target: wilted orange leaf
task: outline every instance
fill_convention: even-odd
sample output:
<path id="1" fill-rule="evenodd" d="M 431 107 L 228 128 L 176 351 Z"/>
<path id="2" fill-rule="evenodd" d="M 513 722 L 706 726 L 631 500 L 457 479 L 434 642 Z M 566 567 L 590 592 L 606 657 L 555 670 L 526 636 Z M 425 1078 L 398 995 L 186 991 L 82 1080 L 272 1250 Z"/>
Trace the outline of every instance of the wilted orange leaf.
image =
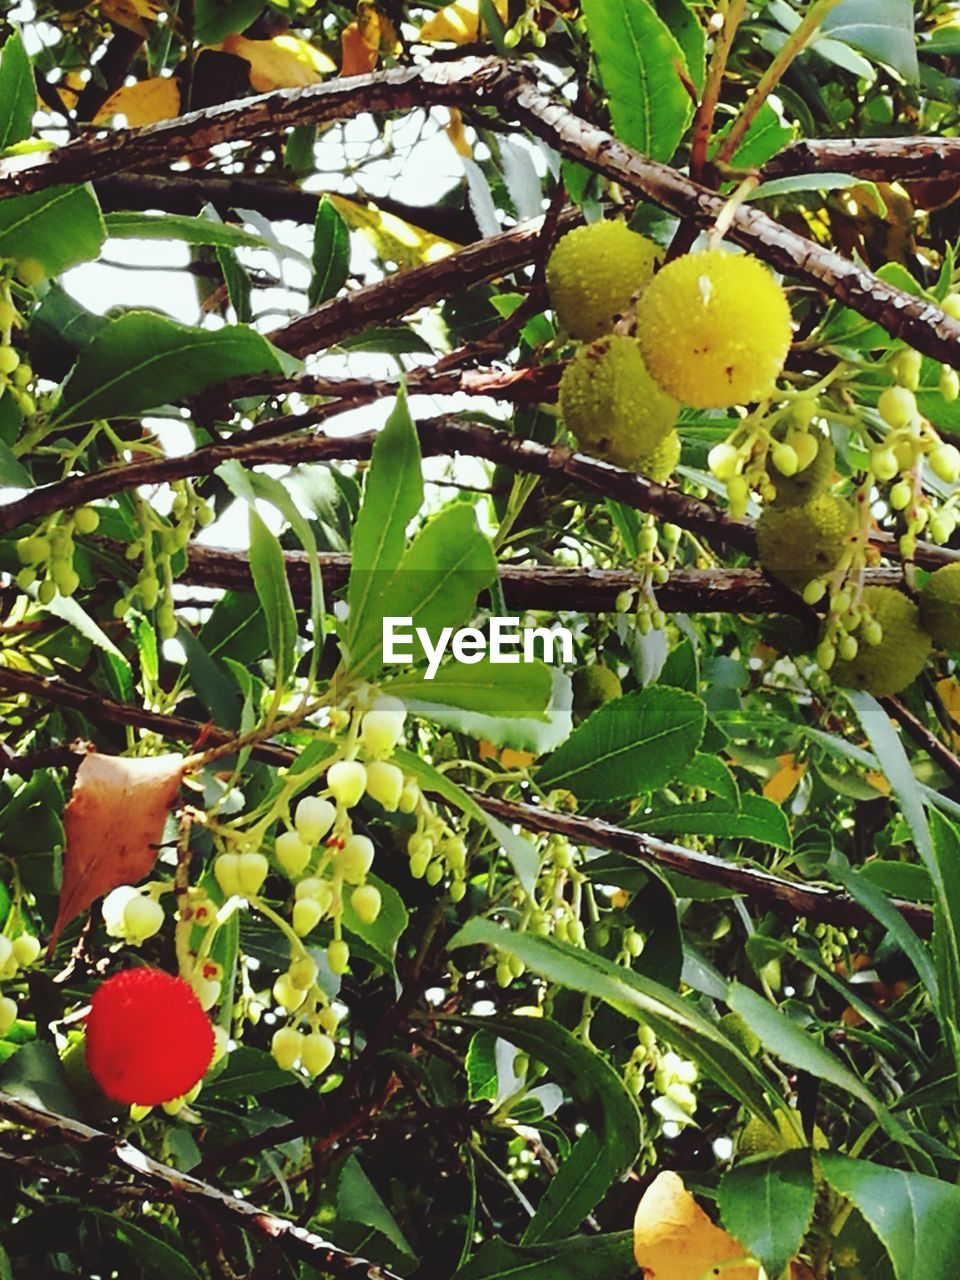
<path id="1" fill-rule="evenodd" d="M 953 722 L 960 724 L 960 684 L 955 677 L 945 677 L 938 681 L 936 687 L 944 707 Z M 960 732 L 954 731 L 952 735 L 952 745 L 954 749 L 960 748 Z"/>
<path id="2" fill-rule="evenodd" d="M 500 763 L 506 769 L 525 769 L 537 759 L 536 754 L 505 747 L 500 756 Z"/>
<path id="3" fill-rule="evenodd" d="M 455 243 L 437 236 L 380 209 L 371 203 L 365 206 L 347 197 L 331 192 L 329 198 L 351 230 L 359 230 L 373 245 L 379 257 L 387 261 L 393 261 L 402 269 L 436 261 L 450 254 L 458 247 Z"/>
<path id="4" fill-rule="evenodd" d="M 670 1170 L 659 1174 L 641 1199 L 634 1222 L 634 1255 L 647 1280 L 702 1280 L 713 1273 L 713 1269 L 746 1257 L 746 1251 L 734 1238 L 713 1223 L 686 1189 L 681 1178 Z M 758 1280 L 759 1267 L 755 1264 L 722 1268 L 723 1280 Z"/>
<path id="5" fill-rule="evenodd" d="M 327 55 L 300 38 L 287 34 L 264 40 L 252 40 L 236 34 L 229 34 L 220 48 L 250 63 L 250 86 L 259 93 L 281 88 L 297 88 L 319 83 L 324 75 L 336 70 L 335 65 Z"/>
<path id="6" fill-rule="evenodd" d="M 450 121 L 445 130 L 447 136 L 455 150 L 462 156 L 468 158 L 472 157 L 472 147 L 466 136 L 461 112 L 453 107 L 450 111 Z"/>
<path id="7" fill-rule="evenodd" d="M 889 795 L 891 791 L 891 787 L 887 778 L 881 773 L 877 771 L 867 771 L 864 775 L 864 780 L 876 790 L 884 795 Z"/>
<path id="8" fill-rule="evenodd" d="M 460 44 L 478 41 L 480 29 L 479 0 L 455 0 L 455 2 L 444 7 L 425 23 L 420 32 L 419 39 L 426 43 L 444 42 Z M 502 22 L 506 22 L 508 17 L 508 0 L 494 0 L 494 7 Z"/>
<path id="9" fill-rule="evenodd" d="M 180 785 L 185 762 L 182 756 L 174 754 L 148 758 L 123 758 L 93 753 L 85 757 L 78 770 L 70 801 L 64 813 L 66 844 L 59 907 L 50 942 L 52 949 L 66 924 L 102 896 L 121 884 L 136 884 L 150 872 L 156 860 L 165 820 Z"/>
<path id="10" fill-rule="evenodd" d="M 806 764 L 802 762 L 797 762 L 793 753 L 787 753 L 777 757 L 780 768 L 764 785 L 763 794 L 766 798 L 778 804 L 784 803 L 793 792 L 806 771 Z"/>
<path id="11" fill-rule="evenodd" d="M 342 57 L 340 75 L 346 77 L 368 73 L 376 66 L 379 52 L 379 41 L 372 44 L 367 41 L 358 24 L 354 22 L 345 27 L 341 35 Z"/>
<path id="12" fill-rule="evenodd" d="M 153 22 L 166 7 L 162 0 L 101 0 L 100 13 L 111 21 L 145 38 L 150 34 L 148 24 Z"/>
<path id="13" fill-rule="evenodd" d="M 155 77 L 119 89 L 106 100 L 94 117 L 94 123 L 101 123 L 113 116 L 123 114 L 131 127 L 139 127 L 175 117 L 180 111 L 180 84 L 174 77 Z"/>

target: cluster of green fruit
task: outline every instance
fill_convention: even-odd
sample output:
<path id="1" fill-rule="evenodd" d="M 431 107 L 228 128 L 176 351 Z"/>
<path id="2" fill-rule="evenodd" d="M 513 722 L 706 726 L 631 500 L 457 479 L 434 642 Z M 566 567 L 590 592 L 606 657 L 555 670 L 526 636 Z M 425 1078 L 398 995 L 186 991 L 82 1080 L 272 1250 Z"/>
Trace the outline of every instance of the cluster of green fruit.
<path id="1" fill-rule="evenodd" d="M 12 937 L 5 931 L 0 936 L 0 981 L 10 981 L 16 978 L 22 969 L 30 968 L 40 956 L 41 944 L 35 936 L 25 931 Z M 18 1006 L 16 1000 L 8 995 L 0 995 L 0 1037 L 4 1036 L 16 1022 L 18 1015 Z M 8 918 L 8 925 L 13 921 L 13 912 Z"/>
<path id="2" fill-rule="evenodd" d="M 136 582 L 116 601 L 114 615 L 121 620 L 137 601 L 144 610 L 157 610 L 157 629 L 161 639 L 171 639 L 177 630 L 173 594 L 173 560 L 188 544 L 196 528 L 208 526 L 216 516 L 212 507 L 197 494 L 189 480 L 171 481 L 174 496 L 168 518 L 161 517 L 143 497 L 137 497 L 139 535 L 128 544 L 125 554 L 128 560 L 142 562 Z"/>
<path id="3" fill-rule="evenodd" d="M 561 238 L 547 263 L 547 286 L 561 332 L 582 343 L 565 369 L 560 383 L 560 409 L 567 427 L 586 451 L 664 482 L 674 470 L 681 451 L 675 426 L 682 405 L 703 408 L 728 407 L 768 396 L 784 364 L 791 340 L 790 310 L 783 291 L 766 268 L 750 256 L 715 250 L 684 256 L 655 271 L 661 257 L 660 248 L 619 221 L 602 221 L 574 229 Z"/>
<path id="4" fill-rule="evenodd" d="M 31 417 L 36 411 L 36 402 L 31 389 L 34 379 L 33 370 L 12 344 L 12 331 L 22 323 L 12 292 L 8 263 L 5 270 L 0 270 L 0 394 L 9 393 L 24 417 Z"/>
<path id="5" fill-rule="evenodd" d="M 697 1107 L 697 1099 L 693 1088 L 698 1078 L 698 1069 L 694 1062 L 683 1058 L 673 1051 L 661 1048 L 652 1029 L 645 1024 L 639 1024 L 637 1034 L 637 1043 L 624 1069 L 624 1083 L 637 1098 L 652 1093 L 650 1106 L 664 1124 L 672 1127 L 675 1131 L 693 1123 Z"/>
<path id="6" fill-rule="evenodd" d="M 94 507 L 84 506 L 71 511 L 59 512 L 52 516 L 40 532 L 20 538 L 15 545 L 22 567 L 15 580 L 23 592 L 37 584 L 37 598 L 42 605 L 49 605 L 59 593 L 66 597 L 73 596 L 80 584 L 79 576 L 74 567 L 75 535 L 90 535 L 99 527 L 99 515 Z"/>

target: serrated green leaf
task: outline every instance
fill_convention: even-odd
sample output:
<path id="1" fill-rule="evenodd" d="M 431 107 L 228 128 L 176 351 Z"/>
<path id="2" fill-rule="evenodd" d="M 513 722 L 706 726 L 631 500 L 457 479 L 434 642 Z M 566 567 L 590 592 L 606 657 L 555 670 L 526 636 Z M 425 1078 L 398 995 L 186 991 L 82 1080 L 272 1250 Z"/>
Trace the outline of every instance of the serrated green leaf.
<path id="1" fill-rule="evenodd" d="M 793 847 L 788 821 L 781 808 L 764 797 L 751 793 L 742 795 L 740 810 L 732 811 L 724 800 L 686 801 L 675 804 L 660 801 L 647 812 L 639 811 L 629 817 L 624 825 L 651 835 L 699 835 L 752 841 L 788 851 Z"/>
<path id="2" fill-rule="evenodd" d="M 816 1194 L 810 1150 L 801 1149 L 762 1159 L 742 1161 L 725 1173 L 718 1187 L 718 1205 L 724 1226 L 751 1256 L 761 1261 L 768 1276 L 780 1277 L 789 1262 L 799 1250 L 812 1220 Z"/>
<path id="3" fill-rule="evenodd" d="M 0 61 L 0 152 L 30 136 L 32 129 L 32 120 L 36 105 L 36 90 L 31 62 L 26 52 L 20 33 L 15 29 L 4 44 Z"/>
<path id="4" fill-rule="evenodd" d="M 60 186 L 0 201 L 0 256 L 21 261 L 30 260 L 39 264 L 47 276 L 57 275 L 76 263 L 97 259 L 105 237 L 103 218 L 92 187 L 88 184 L 80 186 Z"/>
<path id="5" fill-rule="evenodd" d="M 380 912 L 373 924 L 367 924 L 358 918 L 349 901 L 349 893 L 344 896 L 343 924 L 346 929 L 367 944 L 378 956 L 388 970 L 394 971 L 397 943 L 407 926 L 409 918 L 404 902 L 397 890 L 374 875 L 369 875 L 366 880 L 380 891 L 382 904 Z"/>

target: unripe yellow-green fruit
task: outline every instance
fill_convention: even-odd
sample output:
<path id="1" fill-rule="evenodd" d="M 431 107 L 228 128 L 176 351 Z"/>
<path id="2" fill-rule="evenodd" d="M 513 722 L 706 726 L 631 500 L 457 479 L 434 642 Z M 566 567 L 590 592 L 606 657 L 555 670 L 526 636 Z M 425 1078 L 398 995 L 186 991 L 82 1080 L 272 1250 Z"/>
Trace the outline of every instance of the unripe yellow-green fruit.
<path id="1" fill-rule="evenodd" d="M 676 430 L 671 430 L 668 434 L 653 451 L 637 459 L 634 470 L 659 484 L 665 484 L 673 473 L 680 459 L 682 447 L 680 437 Z"/>
<path id="2" fill-rule="evenodd" d="M 575 228 L 560 239 L 549 259 L 546 278 L 550 299 L 560 327 L 575 339 L 591 340 L 611 332 L 618 316 L 629 310 L 634 298 L 650 281 L 655 263 L 661 255 L 661 249 L 651 241 L 629 229 L 624 222 L 610 220 Z"/>
<path id="3" fill-rule="evenodd" d="M 621 681 L 614 671 L 598 662 L 592 665 L 578 668 L 572 677 L 573 709 L 575 716 L 583 720 L 606 701 L 621 697 L 622 691 Z"/>
<path id="4" fill-rule="evenodd" d="M 829 487 L 835 471 L 835 447 L 828 437 L 814 435 L 813 439 L 817 442 L 817 449 L 812 461 L 804 468 L 788 477 L 778 472 L 769 464 L 767 470 L 776 490 L 776 504 L 781 507 L 790 507 L 803 505 L 820 494 Z"/>
<path id="5" fill-rule="evenodd" d="M 759 1039 L 740 1014 L 731 1011 L 721 1017 L 719 1023 L 720 1028 L 725 1032 L 729 1039 L 745 1052 L 751 1058 L 755 1058 L 759 1053 L 762 1047 Z"/>
<path id="6" fill-rule="evenodd" d="M 640 298 L 637 308 L 637 334 L 648 369 L 663 389 L 683 403 L 700 408 L 725 407 L 757 401 L 770 393 L 784 365 L 792 337 L 790 309 L 783 289 L 765 266 L 750 256 L 713 250 L 677 258 L 662 268 Z"/>
<path id="7" fill-rule="evenodd" d="M 938 647 L 951 650 L 960 648 L 960 563 L 945 566 L 935 571 L 926 582 L 920 592 L 919 603 L 922 625 Z"/>
<path id="8" fill-rule="evenodd" d="M 837 662 L 832 669 L 832 677 L 837 685 L 866 691 L 877 697 L 892 696 L 907 687 L 921 673 L 932 647 L 931 638 L 921 624 L 919 607 L 904 594 L 892 587 L 867 587 L 863 594 L 863 604 L 883 630 L 879 645 L 861 644 L 853 660 Z"/>
<path id="9" fill-rule="evenodd" d="M 804 505 L 784 507 L 776 503 L 766 506 L 757 522 L 756 533 L 760 562 L 767 571 L 795 591 L 801 591 L 808 582 L 836 569 L 855 526 L 855 514 L 850 504 L 841 498 L 822 494 Z"/>
<path id="10" fill-rule="evenodd" d="M 559 391 L 560 409 L 566 425 L 585 451 L 634 470 L 641 459 L 655 451 L 671 431 L 679 412 L 679 402 L 661 390 L 648 372 L 636 340 L 625 336 L 611 335 L 580 349 L 567 366 L 561 379 Z"/>
<path id="11" fill-rule="evenodd" d="M 802 1135 L 803 1127 L 799 1114 L 795 1113 L 792 1119 L 780 1109 L 776 1113 L 777 1125 L 776 1129 L 758 1117 L 751 1117 L 740 1134 L 737 1149 L 741 1157 L 763 1154 L 772 1154 L 806 1146 L 805 1139 Z M 818 1125 L 814 1125 L 812 1145 L 816 1150 L 825 1150 L 828 1146 L 826 1135 Z"/>

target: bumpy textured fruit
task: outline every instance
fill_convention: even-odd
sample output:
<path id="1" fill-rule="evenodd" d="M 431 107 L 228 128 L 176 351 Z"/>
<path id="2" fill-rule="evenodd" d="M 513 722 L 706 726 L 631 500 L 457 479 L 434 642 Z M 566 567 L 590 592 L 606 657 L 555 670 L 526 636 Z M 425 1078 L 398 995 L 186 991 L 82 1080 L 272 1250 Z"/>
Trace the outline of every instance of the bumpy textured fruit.
<path id="1" fill-rule="evenodd" d="M 682 446 L 679 434 L 673 429 L 653 451 L 638 458 L 633 469 L 659 484 L 665 484 L 673 473 L 680 459 Z"/>
<path id="2" fill-rule="evenodd" d="M 142 968 L 120 971 L 101 984 L 94 993 L 86 1023 L 86 1060 L 93 1078 L 108 1097 L 125 1104 L 158 1105 L 188 1093 L 206 1073 L 214 1053 L 214 1031 L 197 998 L 187 983 L 159 969 Z"/>
<path id="3" fill-rule="evenodd" d="M 882 628 L 882 639 L 878 645 L 861 644 L 855 657 L 849 661 L 837 661 L 830 674 L 838 685 L 867 691 L 877 697 L 892 696 L 907 687 L 921 672 L 932 648 L 931 638 L 921 625 L 919 608 L 908 597 L 893 587 L 867 587 L 864 592 L 864 604 Z"/>
<path id="4" fill-rule="evenodd" d="M 951 650 L 960 648 L 960 563 L 943 566 L 933 573 L 922 588 L 919 601 L 921 621 L 924 628 L 938 647 Z"/>
<path id="5" fill-rule="evenodd" d="M 580 719 L 584 719 L 605 702 L 620 697 L 622 692 L 621 681 L 614 671 L 603 665 L 598 663 L 576 669 L 572 679 L 573 707 L 574 714 Z"/>
<path id="6" fill-rule="evenodd" d="M 795 1113 L 792 1118 L 779 1109 L 776 1113 L 777 1127 L 773 1127 L 757 1117 L 752 1117 L 741 1132 L 737 1149 L 740 1157 L 781 1152 L 790 1149 L 797 1149 L 807 1144 L 802 1136 L 803 1128 L 799 1115 Z M 826 1136 L 820 1126 L 814 1124 L 812 1146 L 819 1151 L 828 1147 Z"/>
<path id="7" fill-rule="evenodd" d="M 635 296 L 648 284 L 661 251 L 653 242 L 632 231 L 621 221 L 601 221 L 572 230 L 560 239 L 548 262 L 546 279 L 552 305 L 561 328 L 576 339 L 591 340 L 611 332 L 617 318 L 629 309 Z"/>
<path id="8" fill-rule="evenodd" d="M 566 425 L 585 451 L 631 469 L 638 467 L 641 460 L 655 451 L 672 429 L 679 411 L 679 403 L 660 388 L 648 372 L 636 340 L 625 336 L 611 335 L 580 349 L 567 366 L 561 379 L 559 391 L 560 409 Z"/>
<path id="9" fill-rule="evenodd" d="M 699 408 L 728 407 L 761 399 L 771 391 L 786 359 L 791 340 L 791 316 L 785 293 L 766 267 L 750 256 L 714 250 L 678 258 L 661 269 L 644 293 L 637 306 L 637 335 L 650 373 L 665 390 L 682 402 Z"/>
<path id="10" fill-rule="evenodd" d="M 770 504 L 765 508 L 757 522 L 756 531 L 760 562 L 765 569 L 793 590 L 801 591 L 808 582 L 829 572 L 837 566 L 854 527 L 855 515 L 849 503 L 838 497 L 822 495 L 805 504 L 794 507 L 783 507 L 778 504 Z"/>
<path id="11" fill-rule="evenodd" d="M 809 465 L 788 477 L 778 472 L 768 463 L 768 473 L 775 487 L 777 506 L 790 507 L 803 505 L 820 494 L 829 487 L 835 471 L 835 448 L 829 437 L 815 436 L 818 445 L 816 453 Z"/>

